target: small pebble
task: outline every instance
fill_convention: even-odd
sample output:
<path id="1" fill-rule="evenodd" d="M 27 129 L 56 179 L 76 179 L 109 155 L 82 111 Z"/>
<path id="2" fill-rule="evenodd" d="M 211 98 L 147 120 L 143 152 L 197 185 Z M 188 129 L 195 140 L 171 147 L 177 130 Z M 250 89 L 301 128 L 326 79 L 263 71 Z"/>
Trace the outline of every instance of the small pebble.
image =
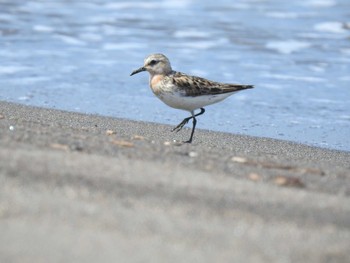
<path id="1" fill-rule="evenodd" d="M 128 147 L 134 147 L 134 144 L 128 141 L 120 140 L 114 140 L 110 143 L 117 145 L 117 146 Z"/>
<path id="2" fill-rule="evenodd" d="M 60 150 L 67 151 L 69 150 L 69 146 L 65 144 L 53 143 L 49 145 L 51 146 L 50 147 L 54 149 Z"/>
<path id="3" fill-rule="evenodd" d="M 14 126 L 10 126 L 9 129 L 9 130 L 13 131 L 15 129 Z"/>
<path id="4" fill-rule="evenodd" d="M 283 186 L 293 187 L 297 187 L 301 188 L 306 186 L 304 184 L 299 178 L 295 177 L 294 177 L 279 176 L 275 177 L 273 181 L 276 185 Z"/>
<path id="5" fill-rule="evenodd" d="M 4 115 L 0 114 L 0 119 L 4 119 L 5 118 Z"/>
<path id="6" fill-rule="evenodd" d="M 170 146 L 171 144 L 171 142 L 167 141 L 165 141 L 164 144 L 166 146 Z"/>
<path id="7" fill-rule="evenodd" d="M 194 158 L 198 156 L 198 154 L 199 153 L 195 152 L 192 151 L 188 153 L 189 157 Z"/>
<path id="8" fill-rule="evenodd" d="M 253 181 L 260 181 L 261 179 L 261 175 L 260 175 L 256 173 L 250 173 L 248 176 L 249 179 Z"/>
<path id="9" fill-rule="evenodd" d="M 243 157 L 235 156 L 230 159 L 234 162 L 241 163 L 246 163 L 248 160 L 245 158 Z"/>
<path id="10" fill-rule="evenodd" d="M 116 134 L 116 132 L 112 130 L 107 130 L 106 133 L 106 135 L 111 135 Z"/>

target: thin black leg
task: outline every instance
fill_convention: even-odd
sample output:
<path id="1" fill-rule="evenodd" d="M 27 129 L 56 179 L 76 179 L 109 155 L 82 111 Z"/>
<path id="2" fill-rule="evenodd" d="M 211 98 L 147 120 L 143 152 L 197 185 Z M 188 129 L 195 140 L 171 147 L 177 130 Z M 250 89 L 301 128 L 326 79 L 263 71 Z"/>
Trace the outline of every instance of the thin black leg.
<path id="1" fill-rule="evenodd" d="M 193 118 L 192 115 L 191 117 L 185 118 L 181 123 L 171 130 L 172 132 L 174 131 L 178 132 L 187 124 L 189 120 Z"/>
<path id="2" fill-rule="evenodd" d="M 194 118 L 198 116 L 203 114 L 205 111 L 205 109 L 204 108 L 200 108 L 201 111 L 197 114 L 186 118 L 178 125 L 174 128 L 173 127 L 172 132 L 174 131 L 179 132 L 189 121 L 189 120 Z"/>
<path id="3" fill-rule="evenodd" d="M 200 108 L 201 111 L 197 114 L 192 117 L 196 117 L 205 113 L 205 109 L 204 108 Z"/>
<path id="4" fill-rule="evenodd" d="M 193 125 L 190 138 L 189 140 L 184 142 L 185 143 L 192 143 L 192 141 L 196 125 L 197 121 L 195 117 L 193 117 Z"/>
<path id="5" fill-rule="evenodd" d="M 173 129 L 171 130 L 174 131 L 178 132 L 190 121 L 188 120 L 193 119 L 193 125 L 190 138 L 189 140 L 184 143 L 191 143 L 193 138 L 194 133 L 197 121 L 195 117 L 196 117 L 203 114 L 205 111 L 205 109 L 204 108 L 200 108 L 201 111 L 200 112 L 196 114 L 186 118 L 178 125 Z"/>

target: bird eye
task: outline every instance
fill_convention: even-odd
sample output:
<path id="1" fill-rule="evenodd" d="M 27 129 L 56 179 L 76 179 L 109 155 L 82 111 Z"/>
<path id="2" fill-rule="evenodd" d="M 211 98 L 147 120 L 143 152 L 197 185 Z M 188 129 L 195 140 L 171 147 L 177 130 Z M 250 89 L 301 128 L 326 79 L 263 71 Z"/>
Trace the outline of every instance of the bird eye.
<path id="1" fill-rule="evenodd" d="M 154 65 L 158 63 L 158 61 L 156 60 L 151 60 L 149 63 L 149 65 L 153 66 Z"/>

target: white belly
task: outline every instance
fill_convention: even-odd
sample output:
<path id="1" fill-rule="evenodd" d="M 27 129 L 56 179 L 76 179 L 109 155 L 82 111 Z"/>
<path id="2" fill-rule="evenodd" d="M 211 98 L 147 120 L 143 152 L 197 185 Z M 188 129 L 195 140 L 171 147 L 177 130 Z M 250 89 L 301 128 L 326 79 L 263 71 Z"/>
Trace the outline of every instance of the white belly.
<path id="1" fill-rule="evenodd" d="M 213 95 L 205 95 L 193 97 L 189 96 L 189 97 L 181 95 L 182 94 L 176 93 L 159 93 L 161 94 L 157 94 L 157 97 L 169 106 L 174 108 L 179 109 L 190 111 L 190 112 L 205 106 L 213 104 L 223 100 L 229 96 L 233 94 L 234 93 L 229 93 Z"/>

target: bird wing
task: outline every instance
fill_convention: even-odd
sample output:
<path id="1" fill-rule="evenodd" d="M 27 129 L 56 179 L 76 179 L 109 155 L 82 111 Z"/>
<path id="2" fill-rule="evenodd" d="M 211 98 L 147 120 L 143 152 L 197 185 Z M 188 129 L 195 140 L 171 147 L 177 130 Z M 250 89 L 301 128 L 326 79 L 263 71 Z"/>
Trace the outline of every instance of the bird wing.
<path id="1" fill-rule="evenodd" d="M 172 83 L 178 88 L 180 92 L 184 93 L 186 96 L 190 96 L 194 97 L 202 95 L 215 95 L 219 94 L 236 92 L 242 90 L 252 88 L 254 87 L 251 85 L 228 84 L 212 81 L 199 77 L 194 76 L 190 76 L 180 72 L 175 72 L 171 77 Z"/>

